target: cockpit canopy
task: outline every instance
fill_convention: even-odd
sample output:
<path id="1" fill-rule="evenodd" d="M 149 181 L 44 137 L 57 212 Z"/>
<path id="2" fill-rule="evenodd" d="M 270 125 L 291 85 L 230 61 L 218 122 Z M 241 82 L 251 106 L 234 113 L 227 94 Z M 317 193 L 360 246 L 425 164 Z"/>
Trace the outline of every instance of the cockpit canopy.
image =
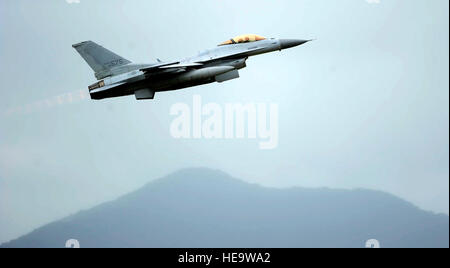
<path id="1" fill-rule="evenodd" d="M 235 44 L 253 42 L 267 39 L 263 37 L 258 35 L 252 34 L 247 34 L 245 35 L 241 35 L 226 41 L 220 44 L 219 45 L 219 46 Z"/>

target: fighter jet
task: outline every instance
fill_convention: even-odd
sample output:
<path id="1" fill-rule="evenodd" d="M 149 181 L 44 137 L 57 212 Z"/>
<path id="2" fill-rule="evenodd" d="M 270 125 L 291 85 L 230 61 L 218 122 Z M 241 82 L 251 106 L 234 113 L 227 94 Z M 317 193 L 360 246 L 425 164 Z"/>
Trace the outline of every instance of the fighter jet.
<path id="1" fill-rule="evenodd" d="M 150 64 L 136 64 L 118 55 L 91 41 L 86 41 L 72 45 L 93 70 L 98 81 L 88 87 L 91 98 L 95 100 L 132 95 L 138 100 L 154 99 L 156 92 L 175 90 L 216 82 L 222 82 L 239 78 L 239 70 L 246 67 L 246 62 L 249 57 L 262 54 L 290 48 L 301 45 L 311 40 L 282 39 L 268 38 L 252 34 L 247 34 L 230 39 L 220 44 L 216 47 L 202 52 L 195 56 L 172 62 L 163 62 L 158 59 L 156 63 Z"/>

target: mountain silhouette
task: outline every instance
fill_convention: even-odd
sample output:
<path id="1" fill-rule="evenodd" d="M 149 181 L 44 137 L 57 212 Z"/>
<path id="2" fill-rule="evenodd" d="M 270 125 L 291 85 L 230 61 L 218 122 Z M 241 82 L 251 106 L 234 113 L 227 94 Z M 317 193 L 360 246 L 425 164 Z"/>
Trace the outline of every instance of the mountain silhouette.
<path id="1" fill-rule="evenodd" d="M 77 239 L 82 247 L 179 247 L 183 248 L 214 247 L 264 248 L 269 247 L 363 247 L 368 239 L 377 239 L 383 247 L 449 247 L 449 216 L 423 211 L 411 204 L 387 193 L 369 190 L 344 190 L 296 188 L 286 189 L 267 188 L 237 180 L 222 172 L 208 169 L 185 169 L 148 184 L 139 190 L 112 201 L 39 228 L 27 235 L 2 245 L 2 247 L 64 247 L 67 239 Z"/>

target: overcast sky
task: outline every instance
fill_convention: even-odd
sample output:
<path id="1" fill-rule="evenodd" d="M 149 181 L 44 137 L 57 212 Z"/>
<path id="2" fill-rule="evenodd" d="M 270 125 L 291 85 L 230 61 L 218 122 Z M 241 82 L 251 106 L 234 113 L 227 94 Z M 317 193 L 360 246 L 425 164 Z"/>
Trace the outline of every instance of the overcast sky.
<path id="1" fill-rule="evenodd" d="M 449 37 L 447 0 L 380 0 L 378 4 L 363 0 L 293 0 L 289 1 L 249 0 L 137 1 L 85 0 L 70 4 L 63 0 L 2 0 L 0 4 L 0 242 L 15 238 L 43 224 L 111 199 L 138 188 L 149 181 L 182 168 L 199 166 L 220 169 L 247 181 L 275 187 L 292 187 L 368 188 L 389 192 L 407 200 L 424 209 L 449 214 Z M 90 39 L 135 62 L 153 62 L 157 59 L 172 60 L 194 55 L 202 49 L 211 48 L 232 37 L 243 33 L 253 33 L 268 37 L 318 39 L 300 47 L 249 59 L 239 78 L 228 82 L 157 94 L 154 101 L 136 102 L 133 96 L 102 101 L 80 100 L 57 102 L 54 97 L 71 92 L 87 91 L 87 86 L 95 81 L 92 71 L 70 45 Z M 177 102 L 192 104 L 193 95 L 200 95 L 204 102 L 232 103 L 262 102 L 279 104 L 279 146 L 273 150 L 259 150 L 258 140 L 177 140 L 170 136 L 169 128 L 174 117 L 170 115 L 170 107 Z M 48 100 L 51 106 L 29 106 L 41 100 Z"/>

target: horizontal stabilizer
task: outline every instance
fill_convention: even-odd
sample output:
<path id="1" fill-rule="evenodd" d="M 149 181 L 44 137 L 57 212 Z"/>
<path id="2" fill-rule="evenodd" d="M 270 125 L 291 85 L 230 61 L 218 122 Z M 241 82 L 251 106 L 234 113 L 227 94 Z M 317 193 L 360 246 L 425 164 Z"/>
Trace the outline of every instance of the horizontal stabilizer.
<path id="1" fill-rule="evenodd" d="M 116 88 L 118 87 L 126 84 L 126 82 L 120 82 L 122 83 L 117 83 L 110 85 L 104 86 L 90 90 L 88 91 L 92 94 L 93 93 L 105 92 L 111 89 Z"/>

